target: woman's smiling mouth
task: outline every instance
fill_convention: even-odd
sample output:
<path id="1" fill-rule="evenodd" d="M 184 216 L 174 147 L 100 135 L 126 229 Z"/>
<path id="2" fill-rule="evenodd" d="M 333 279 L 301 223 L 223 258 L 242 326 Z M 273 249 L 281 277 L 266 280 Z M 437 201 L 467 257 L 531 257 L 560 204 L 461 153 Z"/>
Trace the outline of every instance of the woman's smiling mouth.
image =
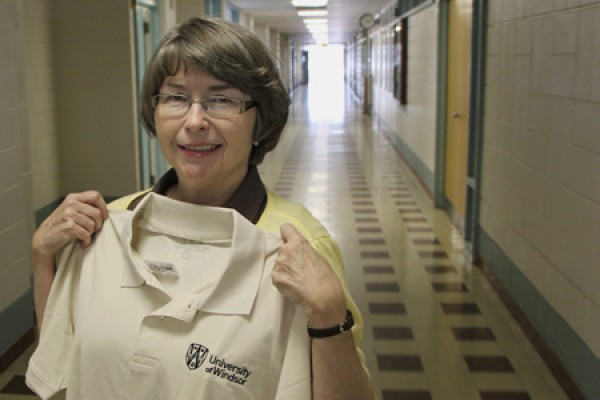
<path id="1" fill-rule="evenodd" d="M 190 152 L 198 154 L 204 153 L 211 152 L 221 147 L 223 145 L 217 144 L 213 144 L 211 145 L 177 145 L 177 147 L 185 152 Z"/>

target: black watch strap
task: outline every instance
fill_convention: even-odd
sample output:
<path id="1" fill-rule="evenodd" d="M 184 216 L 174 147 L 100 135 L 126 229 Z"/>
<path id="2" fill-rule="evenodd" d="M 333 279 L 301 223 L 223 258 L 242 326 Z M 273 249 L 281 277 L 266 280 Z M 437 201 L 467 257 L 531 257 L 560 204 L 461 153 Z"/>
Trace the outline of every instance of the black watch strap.
<path id="1" fill-rule="evenodd" d="M 335 326 L 328 328 L 323 328 L 319 329 L 308 326 L 307 328 L 308 334 L 311 338 L 324 338 L 334 336 L 348 331 L 354 326 L 354 322 L 352 313 L 348 309 L 347 311 L 346 319 L 339 324 Z"/>

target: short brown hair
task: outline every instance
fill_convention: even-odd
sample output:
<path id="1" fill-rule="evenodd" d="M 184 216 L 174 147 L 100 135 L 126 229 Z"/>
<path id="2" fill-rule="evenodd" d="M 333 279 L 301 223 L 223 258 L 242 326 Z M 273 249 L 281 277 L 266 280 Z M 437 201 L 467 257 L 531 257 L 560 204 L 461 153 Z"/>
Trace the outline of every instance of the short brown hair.
<path id="1" fill-rule="evenodd" d="M 253 141 L 258 143 L 252 150 L 249 162 L 256 165 L 261 163 L 267 153 L 275 148 L 287 121 L 289 112 L 290 98 L 281 81 L 280 74 L 270 50 L 251 32 L 239 25 L 215 17 L 196 17 L 176 26 L 165 35 L 147 66 L 141 92 L 141 109 L 143 125 L 151 136 L 156 135 L 152 97 L 157 94 L 166 77 L 175 75 L 181 66 L 186 70 L 191 67 L 200 68 L 218 79 L 228 83 L 247 93 L 258 104 L 257 120 L 253 135 Z"/>

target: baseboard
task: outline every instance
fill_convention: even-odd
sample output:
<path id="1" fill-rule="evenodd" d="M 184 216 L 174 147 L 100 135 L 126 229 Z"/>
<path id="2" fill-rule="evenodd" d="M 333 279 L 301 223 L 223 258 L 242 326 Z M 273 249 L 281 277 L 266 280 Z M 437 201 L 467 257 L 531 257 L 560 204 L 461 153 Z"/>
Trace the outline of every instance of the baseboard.
<path id="1" fill-rule="evenodd" d="M 554 308 L 546 300 L 542 295 L 483 228 L 481 227 L 479 253 L 482 271 L 487 275 L 490 282 L 521 328 L 571 400 L 600 399 L 600 360 Z"/>
<path id="2" fill-rule="evenodd" d="M 0 373 L 4 372 L 9 366 L 31 346 L 35 342 L 37 335 L 36 327 L 32 327 L 13 345 L 2 354 L 0 356 Z"/>

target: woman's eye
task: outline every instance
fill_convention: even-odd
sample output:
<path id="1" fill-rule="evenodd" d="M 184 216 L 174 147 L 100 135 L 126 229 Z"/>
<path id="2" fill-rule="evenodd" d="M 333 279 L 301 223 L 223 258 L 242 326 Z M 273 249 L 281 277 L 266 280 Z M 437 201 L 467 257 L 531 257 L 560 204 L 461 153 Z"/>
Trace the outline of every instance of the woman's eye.
<path id="1" fill-rule="evenodd" d="M 221 104 L 225 105 L 230 104 L 234 104 L 235 102 L 235 100 L 231 98 L 227 97 L 219 96 L 214 96 L 216 97 L 211 97 L 210 96 L 209 101 L 215 104 Z"/>
<path id="2" fill-rule="evenodd" d="M 179 95 L 169 95 L 166 97 L 166 101 L 170 103 L 188 103 L 188 99 L 187 96 Z"/>

